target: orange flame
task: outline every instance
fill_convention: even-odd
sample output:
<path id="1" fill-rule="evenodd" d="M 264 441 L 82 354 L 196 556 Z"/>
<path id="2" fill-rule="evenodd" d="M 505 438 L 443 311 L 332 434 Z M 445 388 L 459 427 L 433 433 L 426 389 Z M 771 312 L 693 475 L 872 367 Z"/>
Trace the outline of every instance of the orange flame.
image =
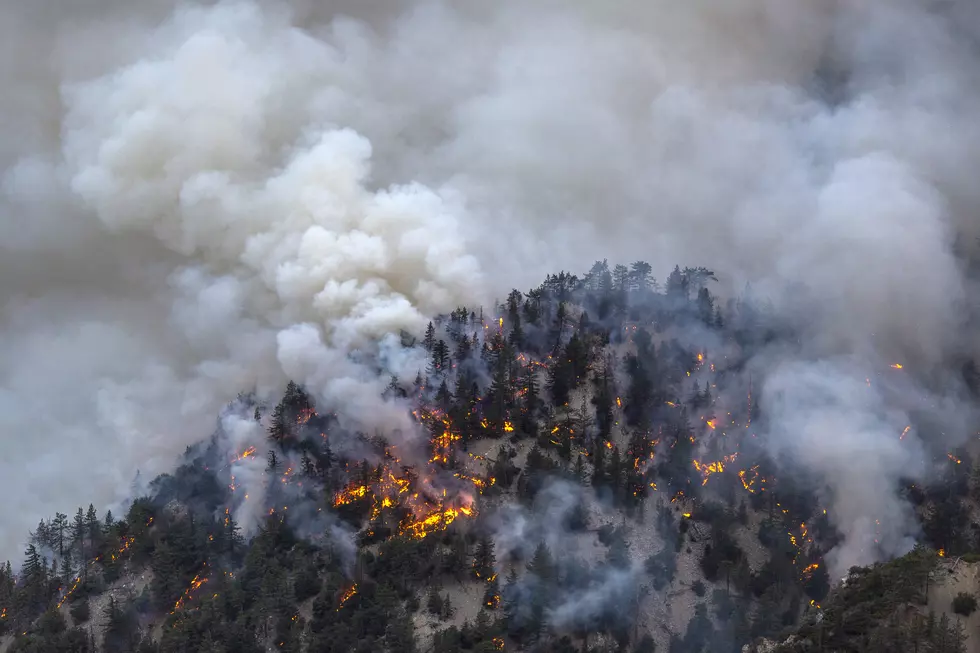
<path id="1" fill-rule="evenodd" d="M 348 588 L 347 588 L 341 596 L 339 600 L 337 611 L 343 608 L 344 604 L 357 594 L 357 584 L 355 583 Z"/>

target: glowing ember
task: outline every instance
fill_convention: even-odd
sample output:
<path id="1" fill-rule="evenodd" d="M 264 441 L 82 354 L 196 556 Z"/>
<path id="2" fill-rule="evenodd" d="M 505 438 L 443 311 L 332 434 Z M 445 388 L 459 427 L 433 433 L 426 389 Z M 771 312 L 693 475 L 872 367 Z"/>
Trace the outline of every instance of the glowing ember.
<path id="1" fill-rule="evenodd" d="M 357 594 L 357 584 L 355 583 L 344 591 L 339 600 L 337 611 L 343 608 L 346 602 L 347 602 Z"/>
<path id="2" fill-rule="evenodd" d="M 317 415 L 314 409 L 310 408 L 305 408 L 299 412 L 299 414 L 297 417 L 297 422 L 299 425 L 303 425 L 309 422 L 311 418 L 315 417 Z"/>
<path id="3" fill-rule="evenodd" d="M 503 430 L 506 432 L 510 432 L 514 431 L 514 427 L 513 426 L 509 421 L 505 421 L 504 423 Z"/>
<path id="4" fill-rule="evenodd" d="M 242 452 L 241 454 L 231 461 L 233 463 L 250 457 L 255 455 L 256 451 L 256 447 L 252 446 Z"/>
<path id="5" fill-rule="evenodd" d="M 739 477 L 745 490 L 752 494 L 765 491 L 766 478 L 759 476 L 758 465 L 754 465 L 748 470 L 739 471 Z"/>
<path id="6" fill-rule="evenodd" d="M 616 400 L 617 406 L 621 408 L 622 406 L 622 402 L 620 397 L 617 397 Z"/>
<path id="7" fill-rule="evenodd" d="M 960 463 L 961 465 L 962 461 L 951 453 L 947 453 L 947 457 L 952 461 L 959 465 Z"/>
<path id="8" fill-rule="evenodd" d="M 905 437 L 909 432 L 911 428 L 911 426 L 910 425 L 905 427 L 901 435 L 900 436 L 900 440 L 903 440 Z"/>
<path id="9" fill-rule="evenodd" d="M 78 577 L 74 579 L 72 587 L 66 592 L 57 605 L 60 610 L 61 607 L 75 591 L 81 583 L 81 579 L 82 578 Z"/>
<path id="10" fill-rule="evenodd" d="M 736 459 L 738 454 L 736 453 L 724 457 L 721 461 L 717 461 L 709 463 L 702 463 L 696 459 L 692 461 L 694 467 L 703 476 L 702 486 L 706 485 L 710 476 L 716 473 L 722 473 L 725 469 L 725 465 L 732 464 Z"/>
<path id="11" fill-rule="evenodd" d="M 401 532 L 407 534 L 416 539 L 423 539 L 430 534 L 445 530 L 451 524 L 461 515 L 467 516 L 472 516 L 475 512 L 470 508 L 466 507 L 454 508 L 451 507 L 438 510 L 419 520 L 410 522 L 404 526 Z"/>
<path id="12" fill-rule="evenodd" d="M 208 578 L 199 574 L 194 576 L 188 587 L 174 605 L 174 607 L 170 614 L 174 614 L 184 607 L 187 601 L 191 599 L 194 591 L 195 591 L 208 582 Z"/>
<path id="13" fill-rule="evenodd" d="M 370 489 L 365 485 L 357 485 L 355 486 L 349 487 L 342 491 L 335 497 L 334 506 L 338 507 L 342 505 L 347 505 L 365 497 Z"/>
<path id="14" fill-rule="evenodd" d="M 896 363 L 889 366 L 893 369 L 899 370 L 903 369 L 903 365 L 898 363 Z"/>

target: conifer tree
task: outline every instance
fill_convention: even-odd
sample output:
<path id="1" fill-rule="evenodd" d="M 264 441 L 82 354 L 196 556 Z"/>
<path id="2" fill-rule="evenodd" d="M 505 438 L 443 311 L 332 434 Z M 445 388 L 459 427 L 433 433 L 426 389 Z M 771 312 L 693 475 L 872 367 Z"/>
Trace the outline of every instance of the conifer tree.
<path id="1" fill-rule="evenodd" d="M 279 402 L 275 407 L 272 414 L 271 421 L 268 431 L 269 439 L 281 447 L 288 434 L 288 428 L 286 416 L 286 411 L 284 402 Z"/>
<path id="2" fill-rule="evenodd" d="M 496 562 L 493 540 L 484 535 L 478 542 L 476 549 L 472 568 L 475 576 L 480 579 L 486 580 L 493 576 Z"/>

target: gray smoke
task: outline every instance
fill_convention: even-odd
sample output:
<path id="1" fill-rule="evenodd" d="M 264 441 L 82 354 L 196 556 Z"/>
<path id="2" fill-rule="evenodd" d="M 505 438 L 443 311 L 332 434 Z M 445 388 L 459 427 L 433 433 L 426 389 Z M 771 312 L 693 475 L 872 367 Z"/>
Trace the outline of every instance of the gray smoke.
<path id="1" fill-rule="evenodd" d="M 896 361 L 929 379 L 953 357 L 977 348 L 964 329 L 964 308 L 973 300 L 961 261 L 976 250 L 980 188 L 972 178 L 980 156 L 979 10 L 966 0 L 935 3 L 924 0 L 691 0 L 439 2 L 264 0 L 200 4 L 0 0 L 0 32 L 7 54 L 0 64 L 0 167 L 0 488 L 12 499 L 0 505 L 0 557 L 17 556 L 22 535 L 37 519 L 84 497 L 106 503 L 127 490 L 136 467 L 148 476 L 167 469 L 185 446 L 209 435 L 217 409 L 245 388 L 271 398 L 289 376 L 366 429 L 408 428 L 400 409 L 377 402 L 386 379 L 364 361 L 376 354 L 396 374 L 406 374 L 412 359 L 376 342 L 403 329 L 418 333 L 430 314 L 537 284 L 546 272 L 581 269 L 596 258 L 649 260 L 661 279 L 675 262 L 710 265 L 735 289 L 750 281 L 786 315 L 807 319 L 801 348 L 767 384 L 766 393 L 777 397 L 772 445 L 817 461 L 849 508 L 834 518 L 848 535 L 873 515 L 905 515 L 884 480 L 904 472 L 910 455 L 893 452 L 892 397 L 883 394 L 838 404 L 842 388 L 868 377 L 861 367 Z M 872 474 L 836 462 L 884 447 Z M 841 565 L 862 560 L 857 553 L 841 553 Z"/>

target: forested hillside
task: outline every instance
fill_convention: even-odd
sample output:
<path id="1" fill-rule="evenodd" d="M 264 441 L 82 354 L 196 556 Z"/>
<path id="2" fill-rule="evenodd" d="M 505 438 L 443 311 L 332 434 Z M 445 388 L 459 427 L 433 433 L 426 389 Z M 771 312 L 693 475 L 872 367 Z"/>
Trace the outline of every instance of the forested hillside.
<path id="1" fill-rule="evenodd" d="M 424 351 L 428 361 L 415 378 L 392 378 L 385 396 L 415 427 L 390 433 L 358 433 L 293 382 L 278 402 L 266 404 L 246 390 L 221 418 L 212 439 L 188 450 L 178 470 L 153 480 L 124 514 L 100 513 L 93 505 L 39 519 L 21 562 L 0 569 L 0 649 L 13 652 L 313 652 L 668 651 L 680 653 L 737 651 L 766 637 L 783 651 L 963 651 L 970 642 L 951 606 L 927 603 L 928 583 L 948 561 L 980 553 L 980 530 L 974 520 L 980 498 L 980 479 L 968 448 L 951 452 L 923 437 L 923 454 L 937 470 L 931 482 L 896 487 L 915 509 L 920 547 L 898 561 L 830 576 L 834 550 L 845 539 L 825 502 L 822 478 L 777 459 L 768 445 L 766 411 L 756 394 L 758 368 L 748 365 L 762 351 L 795 342 L 793 327 L 779 322 L 751 293 L 722 302 L 713 293 L 714 272 L 704 268 L 678 268 L 660 285 L 646 262 L 612 266 L 602 260 L 580 277 L 562 270 L 527 292 L 515 290 L 496 307 L 463 307 L 430 323 L 423 335 L 401 334 L 404 346 Z M 876 375 L 903 374 L 899 364 L 869 372 L 868 387 Z"/>

